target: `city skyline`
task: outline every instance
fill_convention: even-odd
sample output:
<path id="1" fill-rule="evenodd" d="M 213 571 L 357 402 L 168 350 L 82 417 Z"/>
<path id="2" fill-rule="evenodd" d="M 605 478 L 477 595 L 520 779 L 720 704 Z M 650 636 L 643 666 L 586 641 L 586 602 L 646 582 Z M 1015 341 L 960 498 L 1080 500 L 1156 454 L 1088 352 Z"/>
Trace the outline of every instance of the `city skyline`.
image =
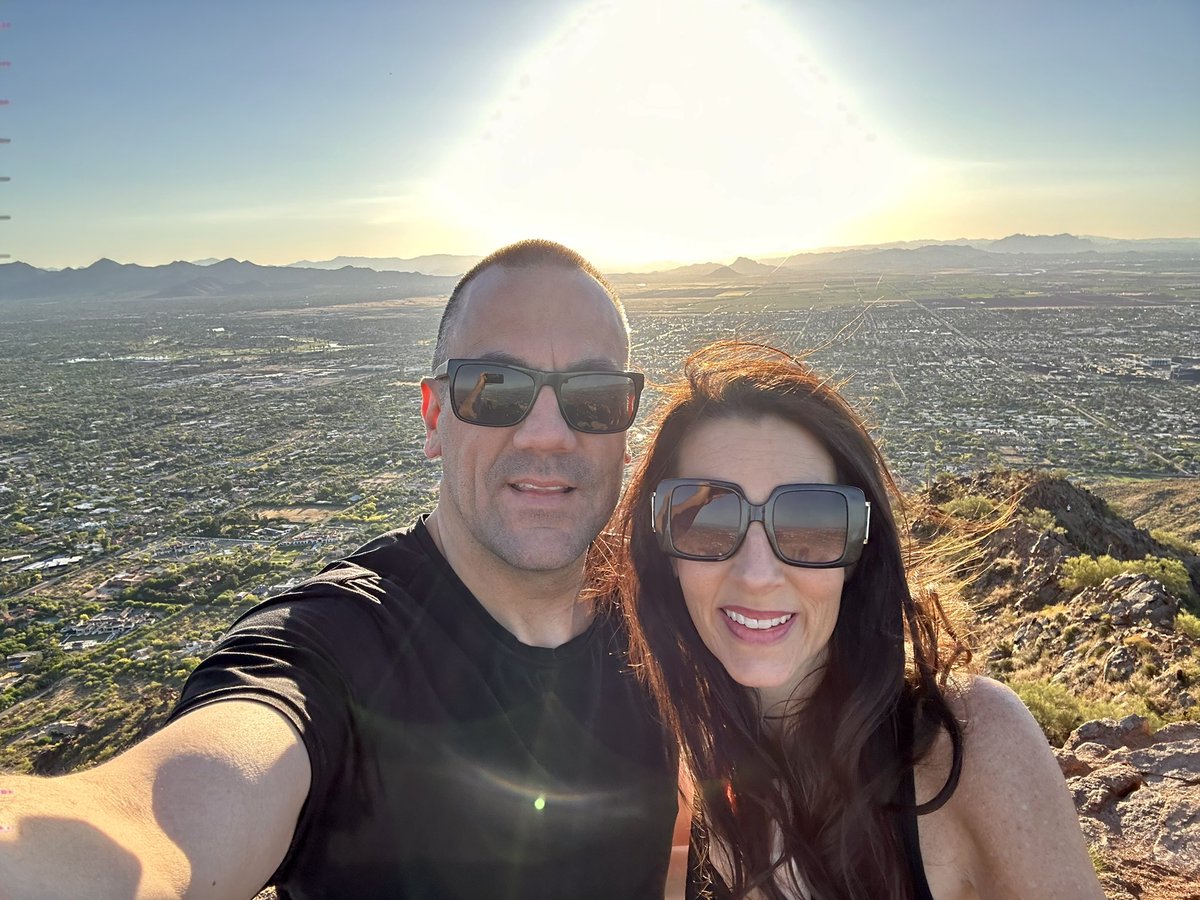
<path id="1" fill-rule="evenodd" d="M 521 236 L 547 236 L 572 244 L 609 269 L 919 239 L 998 238 L 1017 232 L 1139 238 L 1200 236 L 1200 121 L 1186 113 L 1200 89 L 1200 6 L 1167 1 L 1136 8 L 1113 3 L 888 5 L 712 0 L 487 3 L 467 0 L 437 6 L 361 2 L 332 7 L 265 2 L 246 8 L 223 2 L 196 9 L 127 0 L 100 8 L 75 2 L 1 7 L 0 98 L 1 175 L 12 178 L 0 186 L 0 252 L 41 267 L 84 266 L 101 257 L 144 264 L 228 256 L 269 264 L 348 256 L 409 257 L 433 253 L 478 254 Z"/>

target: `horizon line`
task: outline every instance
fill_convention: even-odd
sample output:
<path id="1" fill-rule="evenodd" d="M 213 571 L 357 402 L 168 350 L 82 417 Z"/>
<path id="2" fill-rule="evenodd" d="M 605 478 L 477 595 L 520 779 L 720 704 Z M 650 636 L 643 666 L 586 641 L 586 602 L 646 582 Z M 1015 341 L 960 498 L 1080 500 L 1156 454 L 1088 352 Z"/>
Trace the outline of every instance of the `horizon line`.
<path id="1" fill-rule="evenodd" d="M 995 243 L 1013 237 L 1036 238 L 1072 238 L 1080 240 L 1098 240 L 1117 243 L 1174 242 L 1200 242 L 1200 234 L 1192 236 L 1155 236 L 1132 238 L 1115 238 L 1103 235 L 1062 232 L 1055 234 L 1018 232 L 998 238 L 974 237 L 896 239 L 881 242 L 822 246 L 789 250 L 765 250 L 757 253 L 741 252 L 729 256 L 730 263 L 745 258 L 756 262 L 763 258 L 791 257 L 862 250 L 894 248 L 898 245 L 952 245 L 975 242 Z M 179 263 L 211 265 L 231 261 L 273 268 L 303 267 L 300 263 L 324 264 L 343 258 L 370 260 L 400 259 L 412 261 L 439 256 L 484 258 L 488 253 L 472 253 L 436 251 L 408 256 L 399 253 L 386 256 L 369 256 L 364 254 L 338 253 L 326 259 L 298 259 L 281 263 L 263 263 L 247 258 L 209 256 L 196 259 L 174 259 L 158 263 L 119 262 L 111 257 L 101 256 L 84 265 L 47 266 L 0 255 L 0 266 L 19 263 L 44 271 L 82 271 L 104 261 L 122 265 L 136 265 L 145 268 L 158 268 Z M 713 264 L 721 266 L 723 257 L 687 261 L 651 257 L 640 262 L 621 261 L 596 265 L 603 271 L 614 274 L 660 271 L 662 266 L 673 267 Z M 370 266 L 352 266 L 362 268 Z"/>

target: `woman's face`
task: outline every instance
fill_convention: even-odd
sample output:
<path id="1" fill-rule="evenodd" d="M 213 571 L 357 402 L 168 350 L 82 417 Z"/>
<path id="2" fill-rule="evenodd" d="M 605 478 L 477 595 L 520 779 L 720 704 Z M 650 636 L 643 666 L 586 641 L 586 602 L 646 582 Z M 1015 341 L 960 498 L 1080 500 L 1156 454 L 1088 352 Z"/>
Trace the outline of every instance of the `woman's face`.
<path id="1" fill-rule="evenodd" d="M 672 559 L 689 613 L 704 643 L 738 684 L 758 690 L 764 712 L 789 697 L 805 677 L 823 664 L 838 616 L 845 569 L 808 569 L 786 564 L 775 556 L 761 524 L 753 523 L 735 556 L 720 562 Z M 763 503 L 776 485 L 792 483 L 838 483 L 833 459 L 807 430 L 782 418 L 767 416 L 759 418 L 730 418 L 701 423 L 684 438 L 679 455 L 679 477 L 721 480 L 739 484 L 750 503 Z M 763 628 L 771 619 L 783 622 Z"/>

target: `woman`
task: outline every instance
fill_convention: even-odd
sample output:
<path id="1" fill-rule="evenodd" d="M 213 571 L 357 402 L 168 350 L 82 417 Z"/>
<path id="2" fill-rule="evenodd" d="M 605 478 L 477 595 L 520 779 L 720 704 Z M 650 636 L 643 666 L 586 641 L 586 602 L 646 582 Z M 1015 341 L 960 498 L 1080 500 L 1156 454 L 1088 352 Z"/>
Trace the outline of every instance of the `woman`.
<path id="1" fill-rule="evenodd" d="M 860 419 L 831 386 L 789 355 L 758 345 L 722 341 L 688 357 L 683 379 L 667 389 L 656 432 L 615 515 L 630 557 L 611 567 L 631 635 L 631 653 L 681 746 L 684 764 L 697 788 L 692 894 L 764 898 L 1102 898 L 1063 778 L 1037 724 L 1010 690 L 986 678 L 950 683 L 950 667 L 965 654 L 933 594 L 911 593 L 889 500 L 897 493 L 885 465 Z"/>

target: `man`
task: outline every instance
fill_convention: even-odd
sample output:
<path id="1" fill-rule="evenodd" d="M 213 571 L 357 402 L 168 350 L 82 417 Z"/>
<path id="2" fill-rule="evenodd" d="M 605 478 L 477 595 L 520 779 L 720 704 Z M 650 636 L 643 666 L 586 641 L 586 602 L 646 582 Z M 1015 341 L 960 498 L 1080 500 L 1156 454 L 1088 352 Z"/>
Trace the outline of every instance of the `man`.
<path id="1" fill-rule="evenodd" d="M 629 334 L 619 302 L 590 263 L 560 245 L 538 241 L 504 247 L 461 279 L 442 317 L 432 375 L 421 383 L 426 456 L 442 460 L 443 482 L 434 512 L 406 532 L 384 535 L 300 587 L 247 613 L 191 677 L 168 726 L 141 744 L 93 770 L 55 779 L 0 779 L 0 875 L 0 896 L 248 897 L 270 881 L 292 898 L 347 896 L 545 898 L 662 897 L 675 813 L 675 766 L 642 690 L 626 671 L 616 626 L 581 599 L 584 555 L 616 503 L 626 456 L 625 433 L 636 412 L 642 378 L 626 372 Z"/>

